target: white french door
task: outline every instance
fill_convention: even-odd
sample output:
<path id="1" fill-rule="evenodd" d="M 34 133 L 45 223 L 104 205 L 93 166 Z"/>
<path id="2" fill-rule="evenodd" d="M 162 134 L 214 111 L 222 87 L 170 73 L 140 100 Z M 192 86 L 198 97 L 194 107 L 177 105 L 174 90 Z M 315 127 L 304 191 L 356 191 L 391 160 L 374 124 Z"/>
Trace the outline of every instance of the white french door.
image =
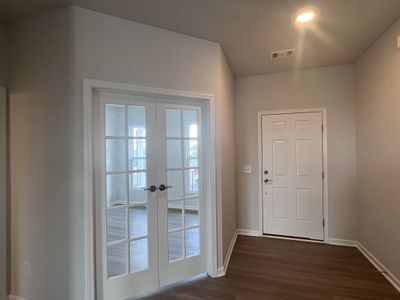
<path id="1" fill-rule="evenodd" d="M 262 116 L 262 128 L 263 200 L 263 233 L 320 240 L 324 239 L 323 220 L 323 175 L 322 112 L 275 114 Z"/>
<path id="2" fill-rule="evenodd" d="M 95 111 L 95 208 L 96 230 L 96 261 L 98 284 L 98 298 L 106 300 L 126 299 L 161 286 L 205 272 L 203 205 L 203 198 L 201 176 L 202 172 L 201 129 L 201 107 L 183 104 L 150 96 L 129 95 L 106 92 L 99 92 L 97 96 Z"/>

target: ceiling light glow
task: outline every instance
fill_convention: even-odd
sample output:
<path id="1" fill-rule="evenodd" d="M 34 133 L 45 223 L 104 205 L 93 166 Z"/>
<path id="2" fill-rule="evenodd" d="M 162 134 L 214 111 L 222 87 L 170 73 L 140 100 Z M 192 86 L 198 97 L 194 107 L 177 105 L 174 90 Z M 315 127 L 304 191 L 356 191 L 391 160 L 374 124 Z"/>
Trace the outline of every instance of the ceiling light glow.
<path id="1" fill-rule="evenodd" d="M 313 20 L 317 14 L 317 11 L 314 9 L 306 9 L 297 13 L 294 18 L 296 22 L 302 24 L 307 23 Z"/>

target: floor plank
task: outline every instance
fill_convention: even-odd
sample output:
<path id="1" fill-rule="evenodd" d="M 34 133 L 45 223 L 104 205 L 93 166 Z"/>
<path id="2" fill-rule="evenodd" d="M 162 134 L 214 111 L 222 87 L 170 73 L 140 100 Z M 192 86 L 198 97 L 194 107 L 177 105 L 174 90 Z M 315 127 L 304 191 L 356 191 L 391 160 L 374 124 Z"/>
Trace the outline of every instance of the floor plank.
<path id="1" fill-rule="evenodd" d="M 181 284 L 174 285 L 147 296 L 138 299 L 157 300 L 161 299 L 166 300 L 199 300 L 203 299 L 212 300 L 216 299 L 227 300 L 400 300 L 400 294 L 369 262 L 356 248 L 343 247 L 312 243 L 275 239 L 239 236 L 234 249 L 226 276 L 215 279 L 205 277 Z"/>

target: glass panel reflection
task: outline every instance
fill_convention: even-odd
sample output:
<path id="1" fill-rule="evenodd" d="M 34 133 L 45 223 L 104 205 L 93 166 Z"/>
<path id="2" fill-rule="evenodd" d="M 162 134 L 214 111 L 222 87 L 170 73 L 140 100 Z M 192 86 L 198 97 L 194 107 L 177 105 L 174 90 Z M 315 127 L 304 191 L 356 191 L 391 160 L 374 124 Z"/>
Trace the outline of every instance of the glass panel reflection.
<path id="1" fill-rule="evenodd" d="M 130 272 L 132 273 L 147 269 L 148 269 L 149 264 L 148 257 L 148 239 L 146 238 L 144 239 L 136 240 L 131 242 L 130 245 L 130 253 L 131 259 Z"/>
<path id="2" fill-rule="evenodd" d="M 177 168 L 181 168 L 182 166 L 182 155 L 181 140 L 167 140 L 167 145 L 166 143 L 167 149 L 167 168 L 170 169 Z"/>
<path id="3" fill-rule="evenodd" d="M 109 242 L 126 239 L 127 233 L 126 234 L 127 222 L 127 212 L 125 208 L 120 209 L 120 208 L 116 209 L 108 209 L 107 212 L 107 242 Z"/>
<path id="4" fill-rule="evenodd" d="M 198 167 L 198 141 L 196 140 L 188 140 L 184 141 L 184 165 L 186 168 L 191 167 Z"/>
<path id="5" fill-rule="evenodd" d="M 173 201 L 168 203 L 168 230 L 178 229 L 183 227 L 183 201 Z"/>
<path id="6" fill-rule="evenodd" d="M 128 152 L 129 166 L 129 170 L 145 170 L 146 168 L 146 140 L 144 139 L 131 139 L 129 140 L 128 141 Z"/>
<path id="7" fill-rule="evenodd" d="M 169 261 L 173 261 L 175 260 L 182 259 L 183 257 L 183 231 L 179 231 L 177 232 L 173 232 L 168 234 L 168 241 L 169 257 Z"/>
<path id="8" fill-rule="evenodd" d="M 128 258 L 127 260 L 128 255 L 127 242 L 125 242 L 120 244 L 108 246 L 107 249 L 107 274 L 108 278 L 114 277 L 120 275 L 127 274 L 128 270 L 128 262 L 127 264 Z"/>
<path id="9" fill-rule="evenodd" d="M 106 104 L 106 136 L 125 136 L 125 106 L 123 105 L 110 104 Z"/>
<path id="10" fill-rule="evenodd" d="M 186 230 L 186 257 L 198 255 L 200 254 L 200 233 L 199 228 L 192 228 L 194 229 L 190 229 Z"/>
<path id="11" fill-rule="evenodd" d="M 145 124 L 146 120 L 145 119 L 146 115 L 145 108 L 144 106 L 140 106 L 130 105 L 132 106 L 128 106 L 128 135 L 131 137 L 146 137 L 146 128 Z"/>
<path id="12" fill-rule="evenodd" d="M 190 170 L 185 170 L 185 196 L 189 197 L 192 196 L 198 195 L 199 191 L 199 174 L 198 169 L 188 169 Z"/>
<path id="13" fill-rule="evenodd" d="M 198 130 L 197 111 L 195 110 L 184 110 L 183 113 L 183 119 L 184 137 L 189 138 L 197 138 L 198 136 Z"/>
<path id="14" fill-rule="evenodd" d="M 148 233 L 148 219 L 147 206 L 145 205 L 140 205 L 142 206 L 137 206 L 129 208 L 129 217 L 130 233 L 130 237 L 133 238 L 142 237 L 147 235 Z"/>
<path id="15" fill-rule="evenodd" d="M 106 142 L 106 168 L 107 172 L 122 171 L 126 170 L 125 153 L 125 140 L 121 139 L 107 139 Z"/>
<path id="16" fill-rule="evenodd" d="M 177 138 L 181 137 L 181 111 L 176 109 L 167 109 L 166 112 L 166 133 L 167 137 L 173 137 Z"/>
<path id="17" fill-rule="evenodd" d="M 197 198 L 191 198 L 193 199 L 189 199 L 185 200 L 185 226 L 187 227 L 198 226 L 199 224 L 199 199 Z"/>
<path id="18" fill-rule="evenodd" d="M 182 172 L 181 170 L 178 170 L 174 171 L 167 171 L 167 184 L 173 187 L 168 189 L 168 199 L 173 199 L 182 198 L 183 196 L 183 179 Z"/>
<path id="19" fill-rule="evenodd" d="M 107 175 L 107 181 L 106 179 L 107 188 L 106 186 L 107 194 L 107 207 L 112 207 L 121 205 L 125 205 L 127 203 L 126 186 L 126 174 L 115 174 L 111 175 Z"/>
<path id="20" fill-rule="evenodd" d="M 129 174 L 129 204 L 143 203 L 147 202 L 148 192 L 143 190 L 146 188 L 147 184 L 147 173 L 145 172 L 137 172 Z"/>

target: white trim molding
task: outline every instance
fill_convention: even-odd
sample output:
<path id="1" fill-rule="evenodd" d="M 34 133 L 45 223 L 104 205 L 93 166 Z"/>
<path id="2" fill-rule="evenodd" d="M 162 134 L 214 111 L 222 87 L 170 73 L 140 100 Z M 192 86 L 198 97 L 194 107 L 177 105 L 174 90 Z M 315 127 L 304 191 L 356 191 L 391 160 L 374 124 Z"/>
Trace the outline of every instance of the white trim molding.
<path id="1" fill-rule="evenodd" d="M 142 86 L 137 85 L 88 79 L 83 79 L 84 126 L 84 163 L 85 173 L 84 184 L 85 248 L 85 300 L 95 300 L 96 286 L 95 261 L 94 228 L 94 211 L 93 213 L 94 195 L 93 191 L 94 183 L 93 172 L 94 168 L 93 163 L 93 144 L 92 131 L 94 91 L 109 91 L 127 94 L 145 94 L 160 97 L 179 99 L 191 99 L 197 101 L 202 101 L 208 105 L 209 109 L 209 126 L 210 134 L 209 138 L 210 156 L 210 171 L 209 203 L 207 206 L 207 232 L 208 232 L 206 249 L 207 255 L 207 273 L 212 277 L 218 277 L 218 241 L 222 239 L 217 230 L 217 220 L 222 218 L 222 211 L 218 210 L 217 204 L 220 200 L 217 194 L 217 161 L 216 120 L 216 106 L 213 95 L 201 93 Z"/>
<path id="2" fill-rule="evenodd" d="M 329 238 L 328 241 L 329 244 L 332 245 L 342 246 L 351 247 L 357 247 L 358 243 L 358 242 L 353 240 L 339 239 L 333 238 Z"/>
<path id="3" fill-rule="evenodd" d="M 329 224 L 328 201 L 329 197 L 328 188 L 328 149 L 327 145 L 328 141 L 328 137 L 327 132 L 328 132 L 327 123 L 327 108 L 311 108 L 309 109 L 300 109 L 282 110 L 262 111 L 258 112 L 258 169 L 257 167 L 258 175 L 258 194 L 259 216 L 259 231 L 261 236 L 263 232 L 263 201 L 262 184 L 263 180 L 262 169 L 262 116 L 266 115 L 287 114 L 301 113 L 318 112 L 322 113 L 322 121 L 323 129 L 322 136 L 323 172 L 324 176 L 323 183 L 323 212 L 324 226 L 323 230 L 324 234 L 324 242 L 328 243 Z"/>
<path id="4" fill-rule="evenodd" d="M 218 277 L 220 277 L 225 276 L 227 271 L 230 260 L 234 247 L 235 246 L 238 234 L 238 229 L 236 229 L 232 237 L 229 247 L 227 251 L 226 256 L 224 260 L 223 267 L 218 268 Z"/>
<path id="5" fill-rule="evenodd" d="M 27 299 L 13 295 L 9 295 L 8 298 L 8 300 L 27 300 Z"/>
<path id="6" fill-rule="evenodd" d="M 238 230 L 237 228 L 237 234 L 240 235 L 250 236 L 259 237 L 261 236 L 261 232 L 257 230 L 253 230 L 243 229 L 239 228 Z"/>
<path id="7" fill-rule="evenodd" d="M 381 263 L 364 245 L 359 242 L 357 242 L 356 246 L 358 249 L 383 276 L 400 292 L 400 280 L 394 274 L 390 272 L 390 270 Z"/>

